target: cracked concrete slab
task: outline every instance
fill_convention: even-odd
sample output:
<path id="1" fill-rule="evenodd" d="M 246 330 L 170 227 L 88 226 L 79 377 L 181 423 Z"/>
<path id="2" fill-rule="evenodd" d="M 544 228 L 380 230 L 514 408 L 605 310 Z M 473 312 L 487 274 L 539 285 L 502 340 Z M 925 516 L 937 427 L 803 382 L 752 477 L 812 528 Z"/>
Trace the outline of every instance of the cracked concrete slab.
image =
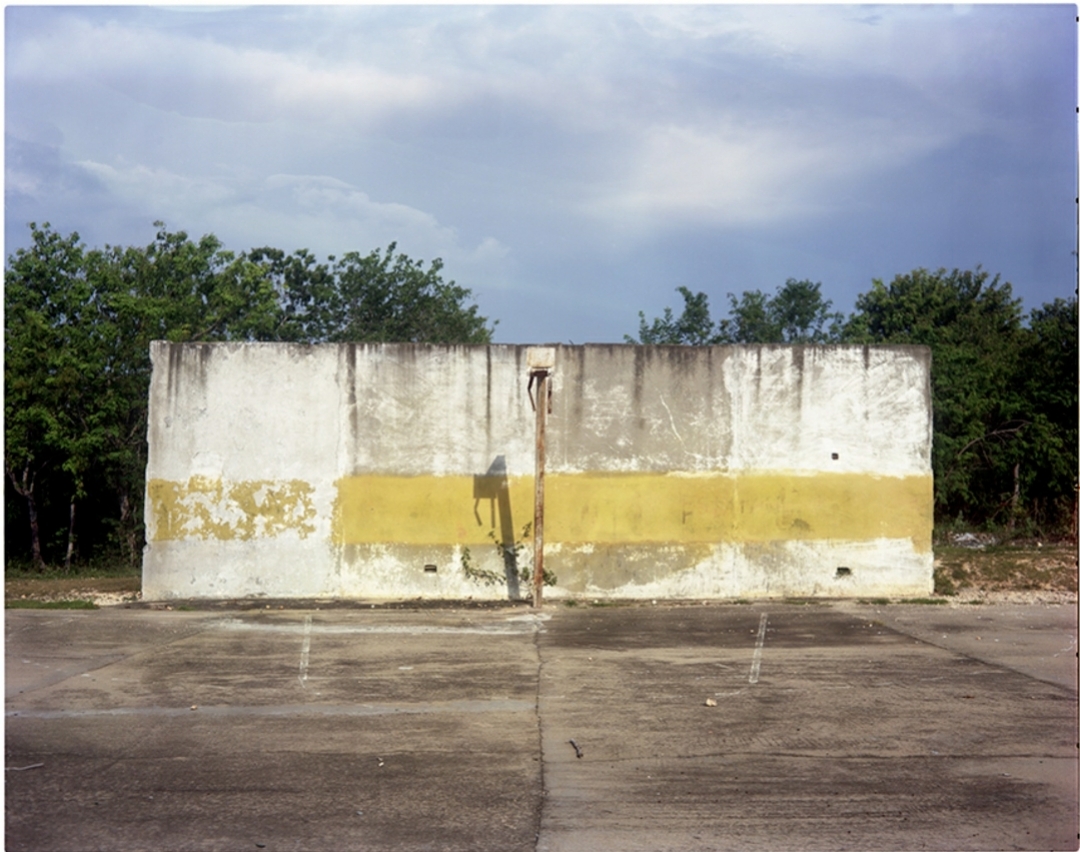
<path id="1" fill-rule="evenodd" d="M 163 611 L 118 607 L 89 612 L 6 611 L 6 849 L 15 850 L 153 849 L 386 850 L 1044 849 L 1077 847 L 1076 613 L 1039 608 L 878 606 L 831 602 L 803 605 L 764 601 L 753 605 L 549 606 L 539 615 L 518 606 L 489 609 L 330 609 Z"/>

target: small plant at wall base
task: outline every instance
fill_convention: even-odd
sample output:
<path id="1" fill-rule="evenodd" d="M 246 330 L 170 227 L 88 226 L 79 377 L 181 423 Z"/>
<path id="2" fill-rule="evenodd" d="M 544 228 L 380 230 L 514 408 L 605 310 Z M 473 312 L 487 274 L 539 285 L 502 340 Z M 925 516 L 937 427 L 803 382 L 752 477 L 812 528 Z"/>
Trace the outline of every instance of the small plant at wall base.
<path id="1" fill-rule="evenodd" d="M 543 585 L 552 587 L 558 584 L 557 576 L 552 572 L 545 568 L 543 572 Z M 521 570 L 519 574 L 522 583 L 528 585 L 531 581 L 531 570 L 527 568 Z"/>
<path id="2" fill-rule="evenodd" d="M 488 585 L 517 581 L 527 585 L 530 581 L 532 575 L 531 568 L 520 564 L 521 555 L 528 550 L 527 540 L 531 537 L 532 522 L 528 522 L 522 529 L 517 542 L 507 543 L 497 538 L 494 530 L 487 533 L 504 564 L 503 574 L 477 567 L 473 564 L 471 550 L 467 547 L 463 548 L 461 561 L 463 571 L 468 579 Z M 545 586 L 556 586 L 557 576 L 545 568 L 543 577 Z"/>
<path id="3" fill-rule="evenodd" d="M 529 567 L 519 566 L 518 562 L 520 554 L 528 549 L 526 542 L 531 536 L 532 522 L 528 522 L 522 529 L 517 542 L 512 544 L 508 544 L 497 539 L 493 530 L 488 535 L 493 541 L 500 555 L 503 559 L 508 577 L 515 577 L 521 582 L 527 585 L 531 579 L 531 571 Z M 557 576 L 545 568 L 543 576 L 544 585 L 554 587 L 557 583 Z"/>

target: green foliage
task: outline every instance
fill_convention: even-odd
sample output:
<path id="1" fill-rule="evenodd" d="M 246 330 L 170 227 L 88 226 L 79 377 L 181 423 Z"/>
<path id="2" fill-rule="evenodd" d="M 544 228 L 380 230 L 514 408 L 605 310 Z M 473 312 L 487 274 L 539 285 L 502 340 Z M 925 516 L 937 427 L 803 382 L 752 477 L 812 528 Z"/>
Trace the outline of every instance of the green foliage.
<path id="1" fill-rule="evenodd" d="M 1024 406 L 1017 414 L 1030 424 L 1020 435 L 1015 460 L 1021 467 L 1021 488 L 1026 500 L 1027 519 L 1037 528 L 1063 524 L 1075 507 L 1078 463 L 1077 453 L 1078 441 L 1077 417 L 1078 405 L 1078 335 L 1077 302 L 1075 297 L 1069 300 L 1057 299 L 1031 312 L 1028 331 L 1021 349 L 1016 381 L 1019 385 Z"/>
<path id="2" fill-rule="evenodd" d="M 936 522 L 940 525 L 995 526 L 1017 534 L 1064 530 L 1075 520 L 1077 461 L 1077 301 L 1060 299 L 1032 311 L 1026 326 L 1020 300 L 1013 297 L 1010 285 L 976 267 L 975 271 L 918 269 L 896 277 L 888 286 L 878 279 L 857 299 L 855 312 L 847 319 L 820 295 L 821 284 L 790 279 L 772 295 L 755 290 L 729 296 L 729 316 L 716 322 L 710 317 L 707 295 L 679 287 L 685 306 L 679 318 L 668 308 L 649 324 L 641 313 L 638 341 L 645 344 L 804 343 L 924 344 L 932 349 L 933 453 Z"/>
<path id="3" fill-rule="evenodd" d="M 479 582 L 489 586 L 507 582 L 507 575 L 480 568 L 473 563 L 471 551 L 469 547 L 464 547 L 462 553 L 461 562 L 463 572 L 467 578 L 475 582 Z"/>
<path id="4" fill-rule="evenodd" d="M 670 308 L 665 308 L 663 315 L 648 323 L 643 312 L 639 312 L 639 332 L 637 341 L 627 335 L 626 342 L 648 344 L 703 345 L 726 343 L 835 343 L 839 338 L 843 314 L 830 311 L 832 302 L 822 299 L 819 283 L 789 279 L 771 296 L 760 291 L 745 291 L 738 297 L 729 293 L 729 317 L 716 322 L 711 318 L 707 295 L 702 292 L 694 294 L 686 287 L 677 288 L 684 300 L 684 309 L 677 319 Z"/>
<path id="5" fill-rule="evenodd" d="M 5 609 L 37 609 L 60 610 L 94 610 L 98 608 L 92 600 L 84 599 L 75 599 L 46 601 L 31 599 L 16 599 L 12 600 L 5 600 Z"/>
<path id="6" fill-rule="evenodd" d="M 254 249 L 249 259 L 262 270 L 277 296 L 279 308 L 267 339 L 307 342 L 373 342 L 490 343 L 493 332 L 475 305 L 465 306 L 472 293 L 454 283 L 441 280 L 442 261 L 436 258 L 428 268 L 400 253 L 395 256 L 396 244 L 391 243 L 384 254 L 377 249 L 365 255 L 350 251 L 340 259 L 330 258 L 332 266 L 321 264 L 304 249 L 287 256 L 275 248 Z"/>
<path id="7" fill-rule="evenodd" d="M 5 468 L 15 493 L 26 500 L 30 524 L 32 558 L 39 568 L 44 566 L 38 507 L 43 489 L 42 479 L 51 473 L 61 481 L 57 486 L 73 501 L 84 496 L 88 469 L 103 440 L 94 400 L 96 380 L 101 376 L 100 335 L 95 326 L 103 307 L 87 279 L 83 251 L 76 233 L 66 240 L 46 229 L 39 231 L 32 225 L 35 242 L 33 249 L 20 252 L 5 278 Z"/>
<path id="8" fill-rule="evenodd" d="M 934 416 L 933 462 L 937 520 L 962 518 L 975 525 L 997 525 L 1012 531 L 1025 527 L 1062 527 L 1071 513 L 1077 464 L 1076 443 L 1077 362 L 1076 300 L 1061 300 L 1034 311 L 1026 328 L 1020 300 L 1013 297 L 1010 285 L 978 268 L 974 271 L 918 270 L 896 277 L 888 287 L 876 280 L 868 293 L 861 295 L 843 336 L 851 343 L 929 344 L 933 354 L 932 385 Z"/>
<path id="9" fill-rule="evenodd" d="M 843 314 L 831 311 L 832 301 L 823 299 L 820 290 L 822 284 L 790 278 L 771 297 L 759 291 L 745 291 L 739 299 L 729 293 L 731 318 L 719 321 L 719 342 L 734 343 L 785 343 L 822 344 L 838 341 Z"/>
<path id="10" fill-rule="evenodd" d="M 471 552 L 468 546 L 462 550 L 462 570 L 469 579 L 489 585 L 495 585 L 507 582 L 520 582 L 527 585 L 530 581 L 532 575 L 530 566 L 520 564 L 521 556 L 529 550 L 526 542 L 531 536 L 532 521 L 522 527 L 518 542 L 505 542 L 500 540 L 492 530 L 488 533 L 504 565 L 504 572 L 500 573 L 480 568 L 473 564 Z M 558 584 L 556 575 L 545 568 L 543 574 L 543 585 L 552 586 Z"/>
<path id="11" fill-rule="evenodd" d="M 671 308 L 665 308 L 663 317 L 654 319 L 651 325 L 647 323 L 643 312 L 639 312 L 639 335 L 638 342 L 626 335 L 626 342 L 634 343 L 664 345 L 707 345 L 715 342 L 715 325 L 710 316 L 707 294 L 701 293 L 693 294 L 687 287 L 679 287 L 678 291 L 684 299 L 684 310 L 678 319 L 674 318 Z"/>
<path id="12" fill-rule="evenodd" d="M 437 259 L 427 268 L 390 248 L 363 256 L 353 251 L 328 267 L 303 249 L 291 255 L 269 247 L 236 256 L 210 234 L 196 241 L 157 222 L 155 239 L 145 247 L 86 249 L 75 232 L 67 237 L 31 223 L 32 245 L 9 256 L 5 277 L 5 470 L 11 487 L 6 490 L 7 553 L 17 559 L 25 553 L 40 572 L 63 551 L 68 566 L 78 545 L 83 560 L 118 551 L 129 564 L 136 564 L 143 544 L 142 506 L 146 459 L 147 399 L 150 374 L 150 341 L 352 341 L 489 343 L 492 332 L 475 305 L 467 305 L 471 292 L 441 278 L 442 263 Z"/>

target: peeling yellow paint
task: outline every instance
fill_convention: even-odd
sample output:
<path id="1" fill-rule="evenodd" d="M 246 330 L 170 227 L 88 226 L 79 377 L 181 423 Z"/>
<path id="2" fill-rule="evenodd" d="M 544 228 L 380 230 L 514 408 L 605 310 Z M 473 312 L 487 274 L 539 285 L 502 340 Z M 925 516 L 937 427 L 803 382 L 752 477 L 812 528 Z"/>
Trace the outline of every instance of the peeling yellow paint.
<path id="1" fill-rule="evenodd" d="M 186 483 L 159 479 L 149 480 L 147 488 L 148 501 L 153 517 L 153 542 L 194 538 L 228 540 L 273 537 L 287 531 L 295 531 L 303 539 L 315 531 L 314 520 L 316 511 L 312 501 L 313 487 L 303 480 L 251 480 L 226 483 L 220 478 L 193 476 Z"/>
<path id="2" fill-rule="evenodd" d="M 885 477 L 866 474 L 793 474 L 769 472 L 686 477 L 675 474 L 629 473 L 550 474 L 546 477 L 545 540 L 551 543 L 628 543 L 679 544 L 831 539 L 853 541 L 882 538 L 910 539 L 918 552 L 930 550 L 932 527 L 932 480 L 930 476 Z M 336 544 L 394 543 L 407 544 L 490 544 L 493 531 L 508 528 L 496 514 L 504 507 L 513 507 L 515 530 L 532 518 L 533 478 L 512 476 L 501 483 L 506 492 L 501 500 L 478 498 L 474 477 L 406 476 L 351 476 L 338 480 L 332 532 Z"/>

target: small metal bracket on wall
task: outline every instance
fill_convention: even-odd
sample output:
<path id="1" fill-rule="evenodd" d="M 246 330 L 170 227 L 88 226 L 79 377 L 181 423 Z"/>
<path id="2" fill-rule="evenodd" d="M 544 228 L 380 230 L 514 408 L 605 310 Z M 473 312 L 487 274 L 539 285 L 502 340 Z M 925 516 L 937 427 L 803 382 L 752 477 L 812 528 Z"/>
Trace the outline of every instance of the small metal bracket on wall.
<path id="1" fill-rule="evenodd" d="M 536 412 L 536 401 L 532 393 L 533 384 L 542 382 L 547 388 L 547 414 L 550 414 L 552 410 L 552 390 L 551 383 L 546 381 L 549 375 L 548 371 L 537 370 L 530 372 L 528 391 L 532 410 Z"/>
<path id="2" fill-rule="evenodd" d="M 546 416 L 551 413 L 552 395 L 550 376 L 554 369 L 556 351 L 554 347 L 530 347 L 527 352 L 527 360 L 529 371 L 528 393 L 532 407 L 536 414 L 536 460 L 533 534 L 534 538 L 533 581 L 533 607 L 542 607 L 542 593 L 544 573 L 543 560 L 544 520 L 544 482 L 546 455 Z M 532 388 L 535 383 L 537 389 L 536 398 L 533 397 Z M 537 400 L 542 401 L 538 407 Z"/>

